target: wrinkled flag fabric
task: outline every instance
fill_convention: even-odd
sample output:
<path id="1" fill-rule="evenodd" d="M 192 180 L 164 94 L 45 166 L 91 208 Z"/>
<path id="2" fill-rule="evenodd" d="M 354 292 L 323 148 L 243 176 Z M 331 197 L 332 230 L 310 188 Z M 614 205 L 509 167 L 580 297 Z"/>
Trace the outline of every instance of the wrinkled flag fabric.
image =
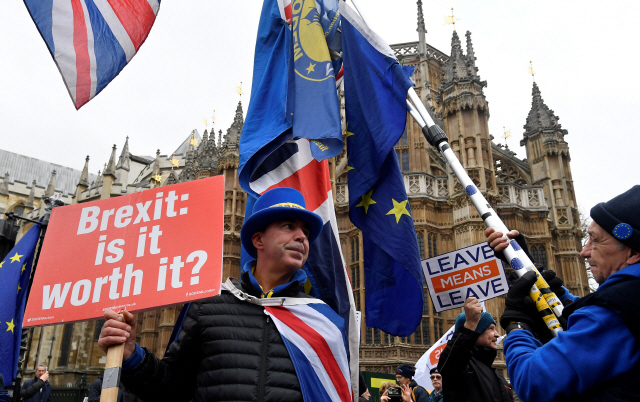
<path id="1" fill-rule="evenodd" d="M 160 6 L 160 0 L 24 0 L 27 8 L 50 52 L 61 74 L 76 109 L 80 108 L 99 93 L 114 79 L 133 57 L 146 39 L 155 20 Z"/>
<path id="2" fill-rule="evenodd" d="M 377 328 L 396 336 L 410 336 L 421 322 L 424 297 L 420 256 L 410 205 L 394 147 L 405 129 L 407 110 L 406 101 L 408 89 L 413 86 L 410 76 L 414 72 L 399 65 L 392 50 L 381 38 L 368 28 L 357 14 L 341 1 L 345 106 L 347 133 L 349 208 L 350 220 L 362 231 L 365 277 L 365 314 L 367 326 Z"/>

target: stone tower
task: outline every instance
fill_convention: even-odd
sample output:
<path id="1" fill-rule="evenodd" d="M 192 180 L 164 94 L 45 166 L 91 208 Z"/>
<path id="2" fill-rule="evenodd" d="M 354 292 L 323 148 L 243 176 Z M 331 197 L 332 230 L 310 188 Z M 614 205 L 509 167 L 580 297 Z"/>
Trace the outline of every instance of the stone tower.
<path id="1" fill-rule="evenodd" d="M 520 145 L 525 146 L 533 184 L 542 185 L 544 189 L 544 196 L 549 208 L 549 227 L 553 240 L 551 247 L 551 254 L 554 260 L 549 263 L 564 280 L 567 287 L 575 294 L 582 294 L 588 285 L 584 261 L 579 255 L 581 248 L 581 227 L 571 173 L 569 148 L 564 136 L 569 134 L 558 122 L 559 118 L 555 114 L 544 102 L 538 85 L 534 82 L 532 92 L 532 105 L 524 126 L 525 131 Z M 541 254 L 543 250 L 535 250 L 534 253 Z"/>

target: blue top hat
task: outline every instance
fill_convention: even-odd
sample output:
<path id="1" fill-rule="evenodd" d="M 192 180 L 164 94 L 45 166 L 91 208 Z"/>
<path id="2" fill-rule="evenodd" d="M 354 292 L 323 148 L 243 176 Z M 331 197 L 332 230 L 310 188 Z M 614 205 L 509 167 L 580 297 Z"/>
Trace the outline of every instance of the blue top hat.
<path id="1" fill-rule="evenodd" d="M 287 218 L 300 219 L 309 225 L 309 234 L 308 238 L 310 244 L 318 237 L 324 227 L 322 218 L 317 214 L 306 209 L 306 204 L 304 198 L 300 192 L 292 188 L 284 187 L 280 187 L 267 191 L 258 198 L 254 205 L 252 215 L 247 218 L 244 223 L 241 230 L 241 241 L 243 246 L 248 253 L 255 258 L 257 254 L 252 242 L 253 234 L 264 229 L 274 221 Z"/>

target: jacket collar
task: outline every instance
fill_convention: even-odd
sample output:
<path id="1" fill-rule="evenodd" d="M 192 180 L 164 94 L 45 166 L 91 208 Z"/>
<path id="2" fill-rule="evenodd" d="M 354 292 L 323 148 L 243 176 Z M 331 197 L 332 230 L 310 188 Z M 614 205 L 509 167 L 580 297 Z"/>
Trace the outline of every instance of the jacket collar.
<path id="1" fill-rule="evenodd" d="M 474 349 L 473 356 L 487 366 L 491 367 L 497 355 L 497 349 L 490 348 L 485 346 L 478 346 L 476 345 Z"/>
<path id="2" fill-rule="evenodd" d="M 257 297 L 286 296 L 296 296 L 302 289 L 302 287 L 307 280 L 307 276 L 304 270 L 300 269 L 293 275 L 292 280 L 284 284 L 279 285 L 266 294 L 252 273 L 255 261 L 253 260 L 246 263 L 243 267 L 241 275 L 242 284 L 245 292 Z"/>

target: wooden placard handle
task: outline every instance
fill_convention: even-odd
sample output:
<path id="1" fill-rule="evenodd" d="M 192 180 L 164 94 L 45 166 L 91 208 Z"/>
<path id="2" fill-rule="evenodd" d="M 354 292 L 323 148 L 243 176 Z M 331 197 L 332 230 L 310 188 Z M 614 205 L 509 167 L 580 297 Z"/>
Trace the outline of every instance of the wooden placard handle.
<path id="1" fill-rule="evenodd" d="M 107 357 L 103 379 L 100 402 L 117 402 L 121 371 L 125 344 L 124 344 L 110 346 L 107 351 Z"/>

